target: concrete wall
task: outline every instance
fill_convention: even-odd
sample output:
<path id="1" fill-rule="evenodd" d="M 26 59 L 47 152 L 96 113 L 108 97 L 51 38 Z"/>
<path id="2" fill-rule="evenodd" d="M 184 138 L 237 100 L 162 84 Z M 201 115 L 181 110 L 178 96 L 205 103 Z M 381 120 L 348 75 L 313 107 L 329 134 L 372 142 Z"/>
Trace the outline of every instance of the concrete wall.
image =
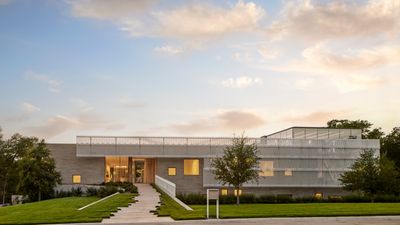
<path id="1" fill-rule="evenodd" d="M 99 184 L 104 182 L 104 170 L 105 162 L 104 157 L 95 158 L 95 157 L 88 158 L 80 157 L 76 157 L 76 144 L 47 144 L 52 156 L 56 162 L 56 169 L 61 173 L 62 179 L 62 183 L 65 185 L 72 184 L 72 175 L 81 175 L 81 184 Z"/>
<path id="2" fill-rule="evenodd" d="M 200 175 L 184 175 L 184 158 L 158 158 L 156 165 L 156 174 L 161 177 L 170 181 L 176 184 L 176 193 L 205 193 L 203 186 L 203 159 L 199 158 Z M 168 176 L 168 167 L 176 167 L 176 176 Z"/>

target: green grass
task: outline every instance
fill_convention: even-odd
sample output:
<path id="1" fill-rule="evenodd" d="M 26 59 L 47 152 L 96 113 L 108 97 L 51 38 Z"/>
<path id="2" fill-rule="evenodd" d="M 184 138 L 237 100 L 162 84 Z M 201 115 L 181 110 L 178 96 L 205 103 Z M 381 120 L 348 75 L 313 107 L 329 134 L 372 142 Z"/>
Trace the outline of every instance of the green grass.
<path id="1" fill-rule="evenodd" d="M 118 207 L 127 207 L 132 201 L 133 194 L 119 194 L 105 200 L 80 211 L 76 210 L 86 205 L 99 199 L 98 197 L 72 197 L 55 199 L 32 203 L 0 208 L 0 224 L 27 224 L 50 223 L 61 223 L 84 222 L 100 222 L 104 218 L 108 218 L 112 212 L 116 212 Z"/>
<path id="2" fill-rule="evenodd" d="M 362 216 L 385 215 L 400 215 L 400 203 L 305 203 L 301 204 L 242 204 L 238 206 L 236 205 L 220 205 L 220 218 L 239 218 L 284 217 L 306 217 L 329 216 Z M 191 205 L 194 211 L 201 215 L 206 215 L 206 206 L 202 205 Z M 210 213 L 215 217 L 215 205 L 210 208 Z"/>

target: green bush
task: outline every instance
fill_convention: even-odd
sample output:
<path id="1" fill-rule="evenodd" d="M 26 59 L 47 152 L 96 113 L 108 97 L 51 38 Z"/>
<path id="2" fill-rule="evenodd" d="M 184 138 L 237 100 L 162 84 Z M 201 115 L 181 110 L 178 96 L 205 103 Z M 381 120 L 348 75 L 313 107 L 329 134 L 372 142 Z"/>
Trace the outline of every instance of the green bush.
<path id="1" fill-rule="evenodd" d="M 276 196 L 274 195 L 261 195 L 256 198 L 257 203 L 276 203 Z"/>
<path id="2" fill-rule="evenodd" d="M 400 202 L 400 198 L 399 196 L 389 195 L 378 195 L 374 197 L 374 202 Z"/>
<path id="3" fill-rule="evenodd" d="M 220 196 L 220 203 L 223 204 L 235 204 L 236 202 L 236 196 L 232 195 L 227 195 L 223 196 Z"/>
<path id="4" fill-rule="evenodd" d="M 60 191 L 55 191 L 55 193 L 54 197 L 57 198 L 71 197 L 72 196 L 72 192 L 70 191 L 58 190 Z"/>
<path id="5" fill-rule="evenodd" d="M 97 196 L 98 192 L 98 188 L 92 187 L 88 187 L 86 190 L 86 196 Z"/>
<path id="6" fill-rule="evenodd" d="M 129 182 L 108 182 L 104 184 L 107 186 L 113 186 L 118 187 L 124 190 L 123 191 L 123 192 L 136 193 L 138 193 L 137 187 L 131 183 Z"/>
<path id="7" fill-rule="evenodd" d="M 117 187 L 115 186 L 104 186 L 106 187 L 101 187 L 97 192 L 97 196 L 101 198 L 103 198 L 110 195 L 115 193 L 119 191 Z"/>
<path id="8" fill-rule="evenodd" d="M 81 188 L 82 187 L 78 187 L 76 188 L 72 187 L 70 193 L 71 191 L 72 196 L 78 197 L 82 196 L 83 192 Z"/>
<path id="9" fill-rule="evenodd" d="M 320 203 L 325 201 L 324 199 L 320 198 L 316 198 L 312 196 L 304 196 L 302 197 L 298 197 L 294 199 L 294 202 L 299 203 Z"/>
<path id="10" fill-rule="evenodd" d="M 192 193 L 188 194 L 177 194 L 179 195 L 175 196 L 183 202 L 187 204 L 194 205 L 202 205 L 206 204 L 206 196 L 205 194 L 195 193 Z"/>
<path id="11" fill-rule="evenodd" d="M 291 196 L 287 195 L 277 195 L 276 199 L 277 201 L 277 203 L 290 203 L 294 202 L 293 198 Z"/>
<path id="12" fill-rule="evenodd" d="M 345 202 L 354 203 L 367 202 L 371 202 L 371 198 L 365 196 L 357 195 L 347 195 L 342 197 L 344 203 Z"/>

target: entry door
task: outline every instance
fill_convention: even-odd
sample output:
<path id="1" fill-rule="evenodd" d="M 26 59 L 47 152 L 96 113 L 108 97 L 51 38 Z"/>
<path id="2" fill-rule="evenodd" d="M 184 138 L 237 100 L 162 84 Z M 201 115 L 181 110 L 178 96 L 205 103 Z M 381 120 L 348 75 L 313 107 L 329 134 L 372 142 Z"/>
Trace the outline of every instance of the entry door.
<path id="1" fill-rule="evenodd" d="M 134 162 L 135 174 L 134 172 L 135 178 L 135 183 L 143 183 L 144 181 L 144 160 L 135 160 Z"/>

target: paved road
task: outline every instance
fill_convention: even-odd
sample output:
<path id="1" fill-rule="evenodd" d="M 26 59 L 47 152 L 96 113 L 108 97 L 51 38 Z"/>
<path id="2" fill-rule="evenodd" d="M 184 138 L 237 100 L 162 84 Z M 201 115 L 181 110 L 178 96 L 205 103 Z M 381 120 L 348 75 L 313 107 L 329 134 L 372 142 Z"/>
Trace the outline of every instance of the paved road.
<path id="1" fill-rule="evenodd" d="M 375 217 L 324 217 L 302 218 L 270 218 L 248 219 L 235 219 L 213 220 L 179 221 L 155 223 L 157 222 L 135 223 L 116 223 L 113 225 L 130 225 L 128 224 L 137 225 L 141 225 L 139 224 L 148 225 L 152 224 L 163 225 L 206 225 L 220 224 L 225 225 L 268 225 L 334 225 L 400 225 L 400 216 L 379 216 Z M 97 223 L 86 223 L 83 225 L 100 225 Z"/>

